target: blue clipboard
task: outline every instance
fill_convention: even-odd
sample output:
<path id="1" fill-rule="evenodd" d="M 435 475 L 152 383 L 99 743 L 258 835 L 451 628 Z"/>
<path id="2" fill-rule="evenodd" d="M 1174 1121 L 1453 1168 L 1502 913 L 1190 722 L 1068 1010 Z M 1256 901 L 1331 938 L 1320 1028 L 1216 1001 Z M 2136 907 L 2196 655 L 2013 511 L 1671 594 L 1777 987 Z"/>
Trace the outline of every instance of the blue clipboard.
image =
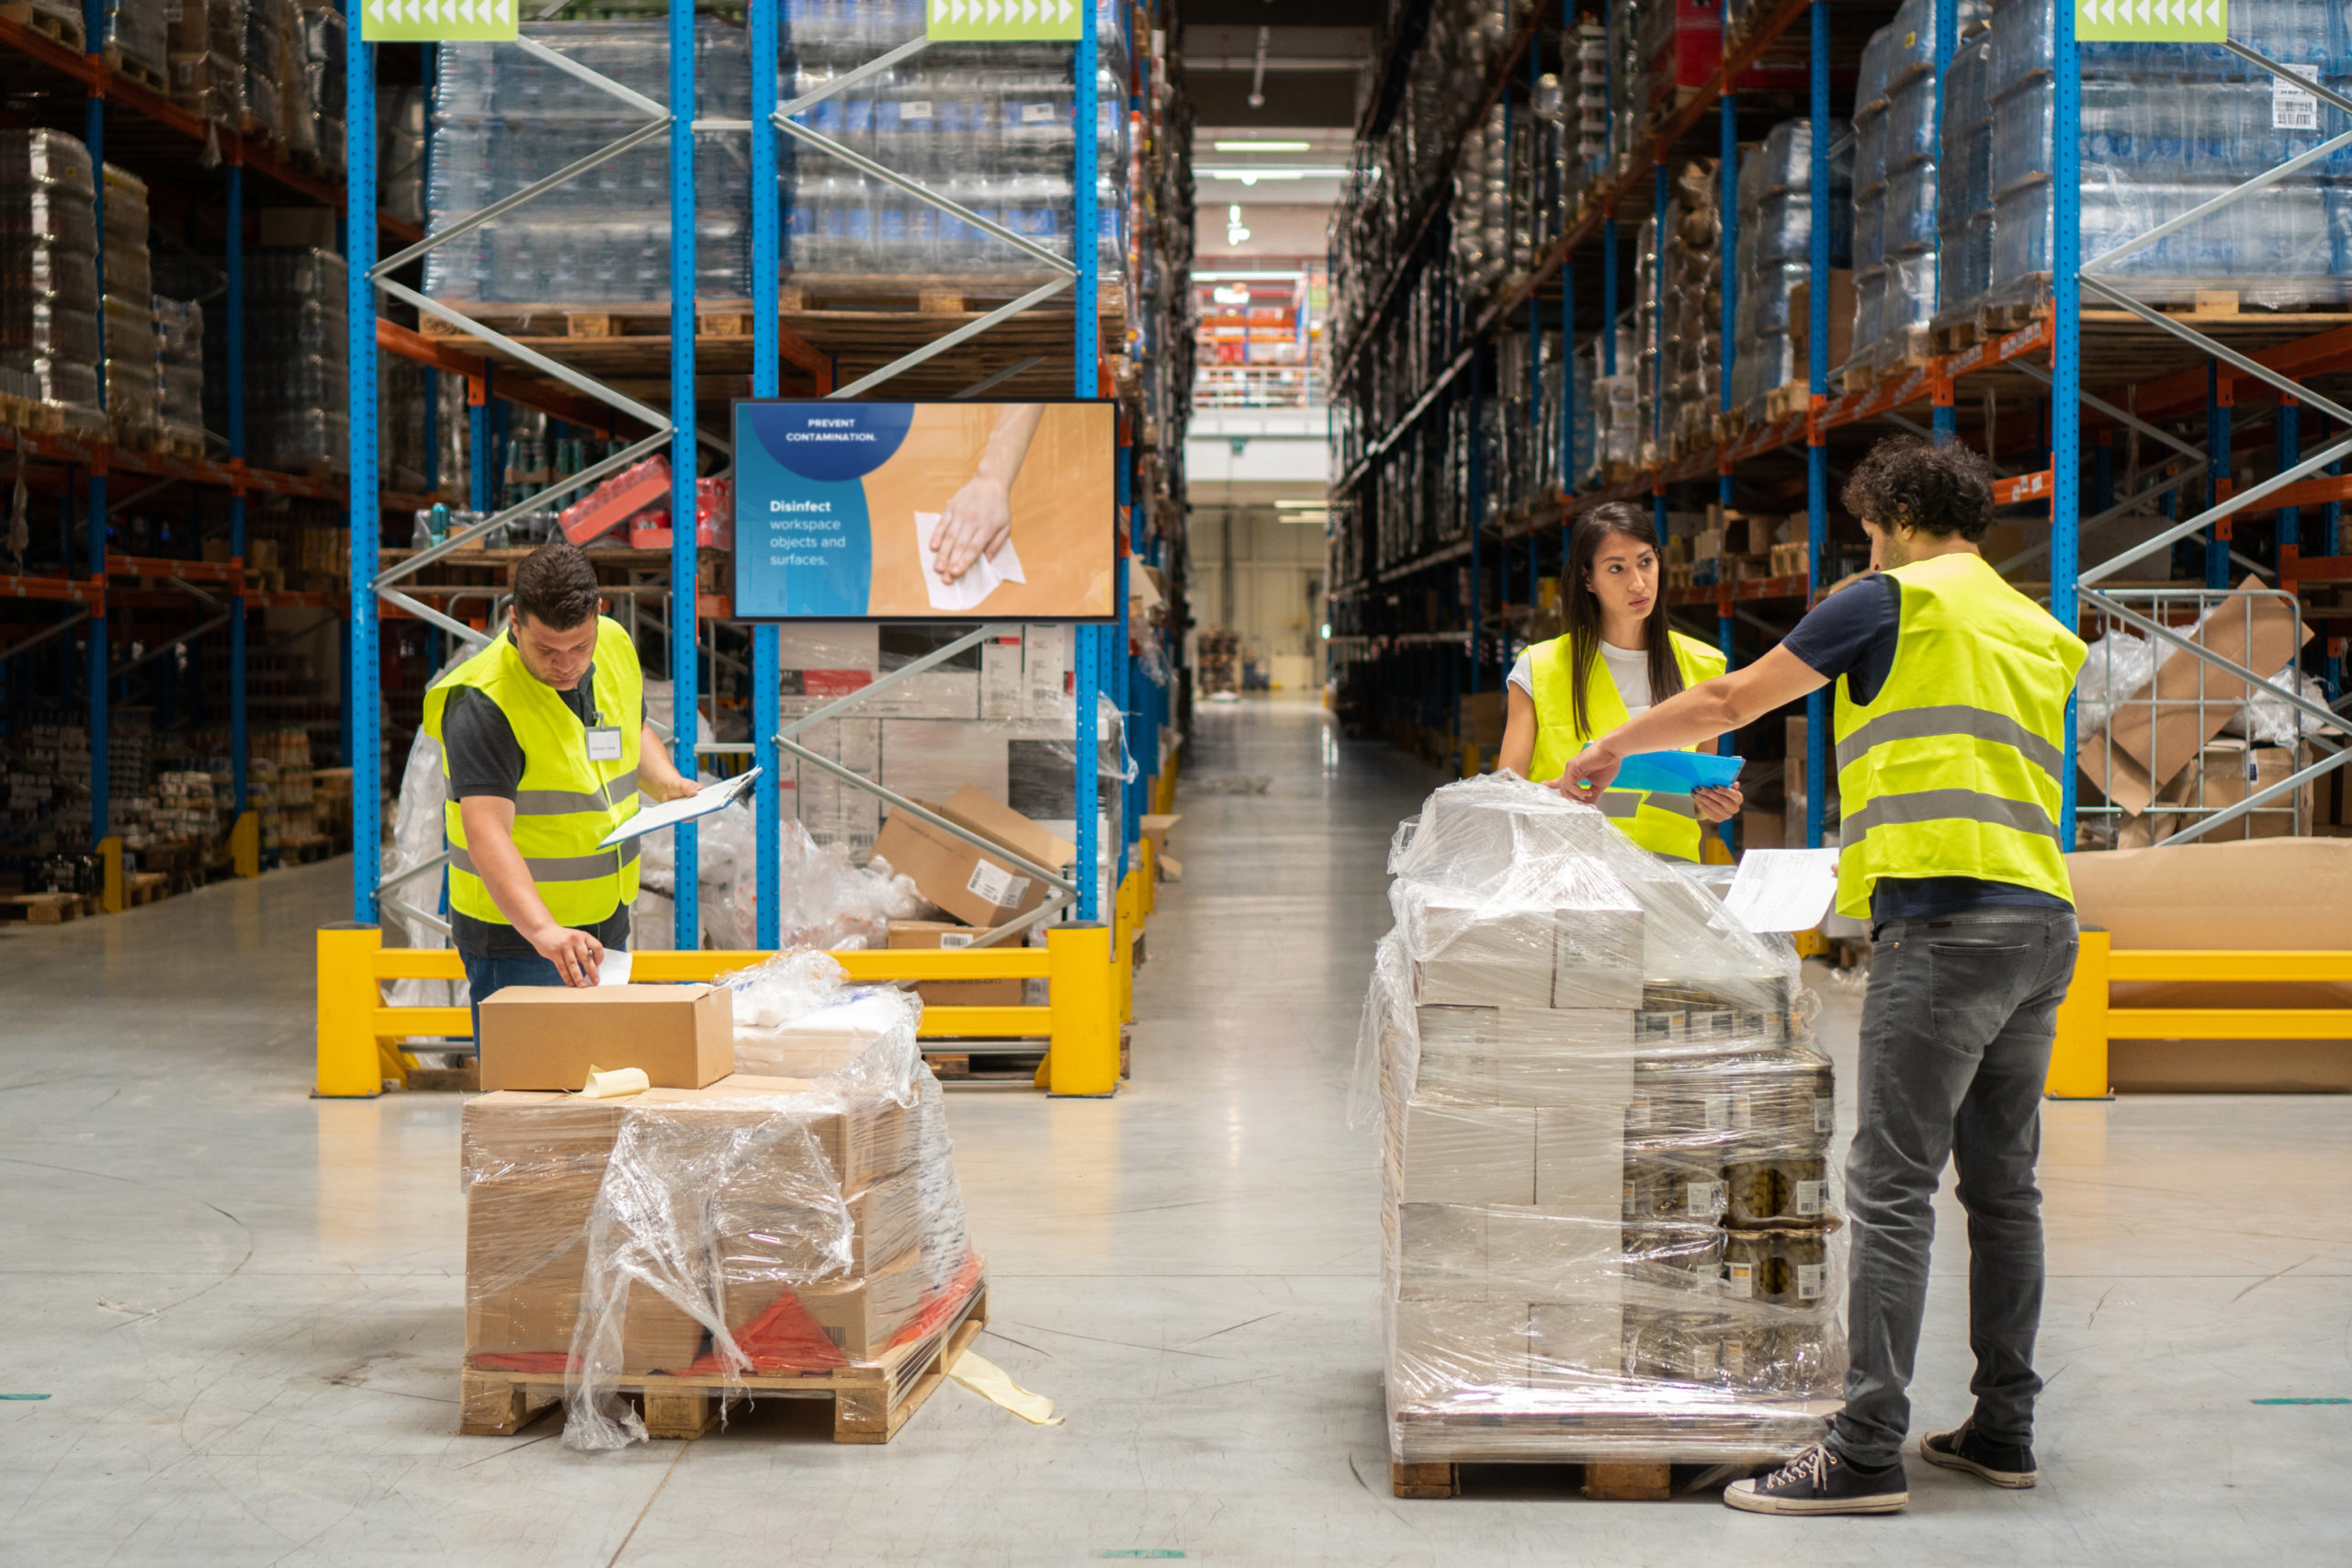
<path id="1" fill-rule="evenodd" d="M 1745 761 L 1741 757 L 1675 750 L 1633 754 L 1624 759 L 1610 787 L 1664 794 L 1689 795 L 1699 787 L 1720 787 L 1736 782 Z"/>

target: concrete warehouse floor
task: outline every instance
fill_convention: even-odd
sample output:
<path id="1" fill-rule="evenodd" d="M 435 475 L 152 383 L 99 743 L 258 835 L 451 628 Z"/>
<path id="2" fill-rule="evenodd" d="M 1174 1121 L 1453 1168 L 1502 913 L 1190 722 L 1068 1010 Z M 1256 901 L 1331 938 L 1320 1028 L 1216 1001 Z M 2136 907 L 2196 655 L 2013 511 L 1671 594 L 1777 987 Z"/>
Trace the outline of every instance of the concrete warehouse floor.
<path id="1" fill-rule="evenodd" d="M 1712 1500 L 1596 1506 L 1561 1489 L 1405 1503 L 1388 1496 L 1380 1384 L 1376 1141 L 1342 1114 L 1371 943 L 1387 923 L 1381 862 L 1392 827 L 1437 779 L 1385 747 L 1341 742 L 1313 707 L 1260 702 L 1203 711 L 1186 778 L 1272 774 L 1266 795 L 1186 792 L 1179 840 L 1187 879 L 1164 897 L 1138 988 L 1134 1082 L 1112 1103 L 952 1093 L 951 1113 L 973 1234 L 992 1262 L 995 1323 L 979 1348 L 1066 1412 L 1067 1426 L 1039 1430 L 949 1386 L 887 1448 L 832 1447 L 808 1420 L 762 1412 L 707 1439 L 588 1458 L 564 1450 L 549 1419 L 504 1440 L 455 1436 L 463 1250 L 455 1095 L 310 1101 L 311 927 L 345 914 L 346 862 L 327 863 L 108 918 L 0 936 L 0 1559 L 28 1563 L 1053 1563 L 1134 1556 L 1275 1564 L 1942 1561 L 2134 1564 L 2340 1561 L 2352 1524 L 2352 1405 L 2256 1404 L 2352 1394 L 2352 1099 L 2177 1098 L 2050 1107 L 2043 1163 L 2052 1243 L 2040 1490 L 2013 1495 L 1912 1461 L 1913 1507 L 1902 1518 L 1804 1522 L 1735 1516 Z M 1966 1413 L 1962 1228 L 1948 1198 L 1917 1391 L 1920 1419 L 1945 1424 Z M 1858 993 L 1816 976 L 1846 1088 Z"/>

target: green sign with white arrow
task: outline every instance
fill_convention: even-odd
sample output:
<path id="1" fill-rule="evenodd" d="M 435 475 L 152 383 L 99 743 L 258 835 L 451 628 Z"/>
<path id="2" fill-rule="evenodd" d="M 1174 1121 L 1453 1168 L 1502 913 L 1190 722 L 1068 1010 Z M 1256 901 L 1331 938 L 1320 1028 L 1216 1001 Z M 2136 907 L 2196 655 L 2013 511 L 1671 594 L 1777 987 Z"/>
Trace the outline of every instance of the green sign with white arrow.
<path id="1" fill-rule="evenodd" d="M 369 41 L 514 41 L 520 36 L 517 0 L 364 0 L 361 9 L 363 40 Z"/>
<path id="2" fill-rule="evenodd" d="M 2078 41 L 2223 42 L 2227 38 L 2227 0 L 2075 0 L 2075 31 Z"/>
<path id="3" fill-rule="evenodd" d="M 927 35 L 933 41 L 1071 41 L 1080 38 L 1082 18 L 1080 6 L 1094 0 L 927 0 Z"/>

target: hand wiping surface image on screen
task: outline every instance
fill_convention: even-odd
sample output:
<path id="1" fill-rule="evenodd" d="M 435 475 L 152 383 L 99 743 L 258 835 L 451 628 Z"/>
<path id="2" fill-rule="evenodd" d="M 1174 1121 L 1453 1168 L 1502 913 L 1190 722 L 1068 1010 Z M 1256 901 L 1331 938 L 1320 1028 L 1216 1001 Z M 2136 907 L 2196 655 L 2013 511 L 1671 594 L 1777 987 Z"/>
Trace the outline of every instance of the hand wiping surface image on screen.
<path id="1" fill-rule="evenodd" d="M 918 552 L 931 608 L 943 611 L 963 611 L 977 607 L 1005 582 L 1023 583 L 1027 581 L 1017 549 L 1008 536 L 993 553 L 979 557 L 961 577 L 950 581 L 939 570 L 926 543 L 941 524 L 942 513 L 917 512 L 913 513 Z"/>
<path id="2" fill-rule="evenodd" d="M 926 581 L 956 583 L 978 565 L 997 557 L 1011 539 L 1012 522 L 1011 494 L 1045 412 L 1044 404 L 1006 403 L 997 408 L 995 423 L 970 479 L 952 496 L 924 541 Z M 933 588 L 935 607 L 964 607 L 940 605 Z"/>

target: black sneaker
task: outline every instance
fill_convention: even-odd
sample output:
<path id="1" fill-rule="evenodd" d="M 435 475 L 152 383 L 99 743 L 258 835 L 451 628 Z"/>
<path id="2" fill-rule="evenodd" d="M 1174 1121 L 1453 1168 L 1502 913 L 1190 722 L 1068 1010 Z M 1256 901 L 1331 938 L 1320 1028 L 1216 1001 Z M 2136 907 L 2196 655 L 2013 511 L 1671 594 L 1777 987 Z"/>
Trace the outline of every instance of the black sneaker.
<path id="1" fill-rule="evenodd" d="M 1768 1476 L 1732 1483 L 1724 1493 L 1724 1502 L 1733 1508 L 1754 1513 L 1782 1515 L 1836 1515 L 1891 1513 L 1902 1510 L 1907 1504 L 1907 1482 L 1901 1463 L 1871 1472 L 1859 1469 L 1818 1444 Z"/>
<path id="2" fill-rule="evenodd" d="M 1973 1431 L 1973 1418 L 1952 1431 L 1927 1435 L 1920 1442 L 1921 1456 L 1928 1462 L 1939 1467 L 1969 1472 L 1993 1484 L 2012 1489 L 2028 1489 L 2036 1486 L 2038 1476 L 2032 1450 L 2029 1446 L 1997 1443 Z"/>

